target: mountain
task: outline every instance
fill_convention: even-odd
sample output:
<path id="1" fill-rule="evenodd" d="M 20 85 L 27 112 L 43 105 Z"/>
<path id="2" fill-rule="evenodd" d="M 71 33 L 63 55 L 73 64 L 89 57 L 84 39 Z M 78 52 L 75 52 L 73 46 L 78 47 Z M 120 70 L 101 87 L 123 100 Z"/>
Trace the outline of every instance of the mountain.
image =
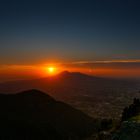
<path id="1" fill-rule="evenodd" d="M 38 90 L 27 90 L 29 91 L 24 91 L 19 93 L 6 95 L 4 94 L 0 94 L 0 138 L 4 140 L 8 140 L 12 139 L 16 140 L 21 139 L 31 140 L 32 139 L 44 140 L 45 139 L 50 140 L 54 140 L 58 139 L 62 140 L 66 140 L 70 139 L 75 140 L 81 140 L 86 137 L 90 135 L 94 132 L 96 132 L 97 124 L 93 119 L 82 112 L 62 102 L 58 101 L 54 99 L 50 96 L 45 93 Z"/>
<path id="2" fill-rule="evenodd" d="M 2 83 L 0 85 L 0 91 L 4 93 L 12 92 L 14 93 L 18 91 L 22 91 L 22 90 L 26 89 L 37 86 L 37 88 L 41 88 L 45 90 L 48 90 L 49 87 L 56 87 L 54 88 L 61 87 L 73 87 L 78 88 L 84 85 L 95 84 L 96 84 L 102 81 L 102 82 L 106 82 L 106 79 L 102 78 L 94 77 L 90 76 L 77 72 L 73 72 L 71 73 L 67 71 L 65 71 L 57 75 L 49 77 L 39 79 L 29 80 L 25 80 L 13 81 Z M 61 94 L 60 92 L 59 94 Z M 58 96 L 58 93 L 57 94 Z"/>
<path id="3" fill-rule="evenodd" d="M 77 72 L 69 72 L 65 71 L 57 75 L 50 77 L 43 78 L 31 80 L 27 80 L 13 81 L 0 84 L 0 92 L 5 93 L 12 93 L 19 92 L 24 90 L 33 89 L 38 89 L 40 90 L 48 93 L 53 97 L 58 100 L 64 101 L 78 109 L 79 109 L 87 113 L 93 117 L 106 117 L 111 118 L 109 117 L 117 118 L 119 117 L 124 107 L 128 105 L 132 102 L 132 99 L 136 97 L 139 98 L 140 96 L 139 92 L 140 88 L 140 83 L 134 81 L 124 80 L 120 80 L 91 76 Z"/>

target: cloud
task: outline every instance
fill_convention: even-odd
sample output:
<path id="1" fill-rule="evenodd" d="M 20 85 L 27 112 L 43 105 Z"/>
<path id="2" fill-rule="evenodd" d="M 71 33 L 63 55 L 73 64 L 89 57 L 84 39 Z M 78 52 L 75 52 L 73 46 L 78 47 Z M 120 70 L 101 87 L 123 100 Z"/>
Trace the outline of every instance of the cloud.
<path id="1" fill-rule="evenodd" d="M 93 61 L 76 61 L 71 63 L 74 64 L 87 64 L 94 63 L 92 64 L 96 63 L 94 64 L 103 63 L 140 63 L 140 62 L 139 58 L 138 60 L 107 60 Z"/>

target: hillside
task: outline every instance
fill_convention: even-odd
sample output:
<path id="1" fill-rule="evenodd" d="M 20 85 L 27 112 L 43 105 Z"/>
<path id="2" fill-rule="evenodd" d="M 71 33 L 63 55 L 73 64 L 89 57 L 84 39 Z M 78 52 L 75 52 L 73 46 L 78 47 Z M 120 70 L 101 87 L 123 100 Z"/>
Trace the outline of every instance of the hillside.
<path id="1" fill-rule="evenodd" d="M 80 140 L 90 135 L 95 132 L 96 132 L 97 125 L 92 118 L 91 118 L 85 114 L 62 102 L 57 101 L 45 93 L 37 90 L 28 90 L 30 91 L 26 91 L 19 93 L 8 95 L 0 94 L 0 114 L 1 112 L 0 119 L 0 138 L 5 139 L 9 136 L 9 139 L 22 139 L 26 138 L 26 140 L 34 139 L 43 139 L 54 140 L 58 139 L 63 140 L 67 139 Z"/>

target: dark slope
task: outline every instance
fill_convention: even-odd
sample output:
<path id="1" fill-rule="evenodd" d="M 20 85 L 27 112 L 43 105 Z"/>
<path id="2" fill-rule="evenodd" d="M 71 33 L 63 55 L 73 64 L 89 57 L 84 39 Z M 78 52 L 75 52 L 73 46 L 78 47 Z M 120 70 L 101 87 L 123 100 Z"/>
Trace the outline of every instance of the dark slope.
<path id="1" fill-rule="evenodd" d="M 17 94 L 11 95 L 7 95 L 1 94 L 0 97 L 0 114 L 1 112 L 0 119 L 0 137 L 4 138 L 5 134 L 9 136 L 14 137 L 14 139 L 19 139 L 20 135 L 22 135 L 20 139 L 24 139 L 24 137 L 27 137 L 27 139 L 34 139 L 34 137 L 44 139 L 50 140 L 63 139 L 68 140 L 66 139 L 70 138 L 74 140 L 78 140 L 90 135 L 92 133 L 96 131 L 96 126 L 94 122 L 93 124 L 93 119 L 89 117 L 80 111 L 75 109 L 68 105 L 62 102 L 57 101 L 48 95 L 40 91 L 36 90 L 28 90 L 30 91 L 25 91 Z"/>

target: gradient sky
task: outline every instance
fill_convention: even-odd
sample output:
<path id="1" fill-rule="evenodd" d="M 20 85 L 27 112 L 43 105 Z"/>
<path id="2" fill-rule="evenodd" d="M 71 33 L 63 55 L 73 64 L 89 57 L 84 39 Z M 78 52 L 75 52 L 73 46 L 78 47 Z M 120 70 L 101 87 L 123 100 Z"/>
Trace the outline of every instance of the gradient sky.
<path id="1" fill-rule="evenodd" d="M 0 65 L 28 65 L 39 64 L 44 63 L 48 61 L 57 62 L 72 62 L 91 61 L 134 60 L 140 60 L 140 4 L 139 0 L 43 0 L 5 0 L 0 2 Z"/>

